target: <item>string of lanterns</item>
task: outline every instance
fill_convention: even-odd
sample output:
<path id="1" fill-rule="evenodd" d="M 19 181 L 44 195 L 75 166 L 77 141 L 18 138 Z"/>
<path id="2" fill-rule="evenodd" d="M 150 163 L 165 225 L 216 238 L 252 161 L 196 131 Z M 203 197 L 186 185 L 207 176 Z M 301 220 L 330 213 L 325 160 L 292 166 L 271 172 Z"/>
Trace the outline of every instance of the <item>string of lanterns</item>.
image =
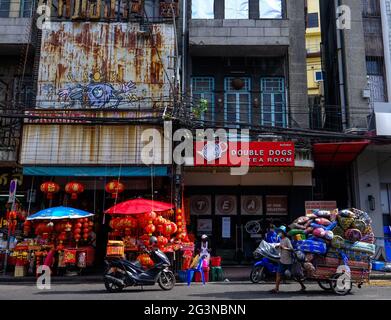
<path id="1" fill-rule="evenodd" d="M 66 193 L 70 194 L 72 200 L 77 200 L 79 194 L 83 193 L 86 187 L 80 182 L 73 181 L 66 184 L 64 189 Z M 113 199 L 117 198 L 120 193 L 124 192 L 125 188 L 124 184 L 117 180 L 113 180 L 105 185 L 105 191 L 110 194 Z M 54 195 L 61 190 L 60 186 L 54 182 L 47 181 L 41 184 L 40 189 L 45 195 L 46 193 L 46 198 L 49 200 L 53 199 Z"/>

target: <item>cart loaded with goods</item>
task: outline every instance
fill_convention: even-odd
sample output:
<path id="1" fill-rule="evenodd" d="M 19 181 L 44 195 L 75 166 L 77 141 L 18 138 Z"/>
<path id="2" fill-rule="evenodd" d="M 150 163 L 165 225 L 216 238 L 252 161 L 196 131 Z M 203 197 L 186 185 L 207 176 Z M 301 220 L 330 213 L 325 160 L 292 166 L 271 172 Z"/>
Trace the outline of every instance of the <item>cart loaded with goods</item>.
<path id="1" fill-rule="evenodd" d="M 372 221 L 367 213 L 357 209 L 343 210 L 336 209 L 332 211 L 313 210 L 306 215 L 297 219 L 289 226 L 290 230 L 288 234 L 292 239 L 292 243 L 296 251 L 297 260 L 301 260 L 302 271 L 294 275 L 296 267 L 292 269 L 293 276 L 299 276 L 308 280 L 316 280 L 323 290 L 329 290 L 342 295 L 350 292 L 354 283 L 360 288 L 365 283 L 369 282 L 371 267 L 371 259 L 375 253 L 375 238 L 371 225 Z"/>

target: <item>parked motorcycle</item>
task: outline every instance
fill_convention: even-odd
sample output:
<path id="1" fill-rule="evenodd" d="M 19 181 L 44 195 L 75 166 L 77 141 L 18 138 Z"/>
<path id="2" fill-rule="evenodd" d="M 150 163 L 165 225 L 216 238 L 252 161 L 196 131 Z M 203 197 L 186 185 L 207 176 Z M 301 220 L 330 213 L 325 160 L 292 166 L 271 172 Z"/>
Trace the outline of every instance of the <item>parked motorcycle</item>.
<path id="1" fill-rule="evenodd" d="M 145 271 L 139 262 L 131 262 L 125 259 L 116 258 L 105 261 L 107 267 L 104 276 L 104 283 L 107 291 L 112 293 L 115 292 L 121 292 L 124 288 L 132 286 L 153 286 L 157 283 L 164 290 L 171 290 L 175 285 L 175 275 L 169 268 L 171 264 L 167 256 L 163 252 L 158 249 L 155 249 L 150 251 L 145 250 L 150 256 L 154 263 L 153 267 Z"/>
<path id="2" fill-rule="evenodd" d="M 280 259 L 280 255 L 277 249 L 271 244 L 266 242 L 267 241 L 262 241 L 257 249 L 254 251 L 253 256 L 257 261 L 254 265 L 250 274 L 250 278 L 251 282 L 256 283 L 263 281 L 270 275 L 275 275 L 278 269 L 279 259 Z"/>

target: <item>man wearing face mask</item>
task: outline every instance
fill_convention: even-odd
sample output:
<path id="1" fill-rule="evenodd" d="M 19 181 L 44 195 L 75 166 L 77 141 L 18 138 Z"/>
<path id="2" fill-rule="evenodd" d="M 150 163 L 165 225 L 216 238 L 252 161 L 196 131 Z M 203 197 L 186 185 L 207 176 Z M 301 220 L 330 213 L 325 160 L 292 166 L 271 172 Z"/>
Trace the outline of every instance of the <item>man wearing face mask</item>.
<path id="1" fill-rule="evenodd" d="M 281 282 L 282 276 L 284 276 L 286 272 L 290 272 L 293 262 L 292 256 L 294 249 L 290 240 L 287 236 L 287 231 L 285 226 L 282 226 L 276 230 L 279 235 L 281 239 L 280 244 L 275 247 L 280 249 L 280 260 L 276 276 L 276 287 L 272 291 L 272 293 L 279 293 L 279 287 Z M 305 291 L 307 289 L 302 282 L 298 281 L 301 286 L 301 291 Z"/>

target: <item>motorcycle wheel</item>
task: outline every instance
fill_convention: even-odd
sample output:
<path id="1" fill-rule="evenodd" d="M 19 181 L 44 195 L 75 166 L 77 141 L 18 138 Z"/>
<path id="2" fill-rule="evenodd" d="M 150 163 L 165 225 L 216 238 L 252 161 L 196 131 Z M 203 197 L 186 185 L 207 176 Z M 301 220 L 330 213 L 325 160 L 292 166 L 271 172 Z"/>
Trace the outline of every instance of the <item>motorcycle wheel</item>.
<path id="1" fill-rule="evenodd" d="M 166 291 L 173 289 L 175 285 L 176 279 L 175 281 L 175 276 L 172 271 L 162 271 L 158 279 L 158 283 L 161 289 L 165 290 Z"/>
<path id="2" fill-rule="evenodd" d="M 266 275 L 265 274 L 265 270 L 263 266 L 261 267 L 254 267 L 251 272 L 250 275 L 250 279 L 252 283 L 257 284 L 264 280 Z"/>
<path id="3" fill-rule="evenodd" d="M 116 293 L 121 292 L 124 288 L 124 287 L 107 279 L 105 279 L 104 282 L 105 287 L 108 292 L 112 293 Z M 112 275 L 115 276 L 116 276 L 116 274 Z"/>

